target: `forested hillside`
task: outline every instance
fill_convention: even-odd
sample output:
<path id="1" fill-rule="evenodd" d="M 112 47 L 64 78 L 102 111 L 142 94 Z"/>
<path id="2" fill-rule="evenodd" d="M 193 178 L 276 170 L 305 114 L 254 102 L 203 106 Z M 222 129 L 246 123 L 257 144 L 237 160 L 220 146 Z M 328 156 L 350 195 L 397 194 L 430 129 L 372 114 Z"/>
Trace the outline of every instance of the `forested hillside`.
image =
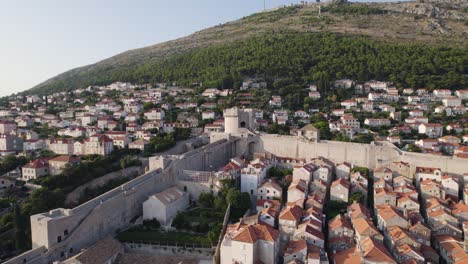
<path id="1" fill-rule="evenodd" d="M 466 87 L 468 68 L 468 24 L 465 18 L 468 9 L 448 5 L 410 2 L 406 3 L 321 5 L 321 12 L 318 16 L 318 5 L 282 8 L 274 11 L 255 14 L 238 20 L 201 31 L 187 37 L 142 49 L 132 50 L 92 65 L 68 71 L 29 90 L 24 93 L 48 94 L 60 91 L 70 91 L 90 85 L 103 85 L 118 81 L 137 83 L 177 82 L 180 86 L 203 82 L 204 86 L 235 87 L 245 78 L 256 77 L 268 79 L 270 85 L 277 81 L 289 84 L 301 85 L 312 82 L 342 78 L 351 78 L 363 81 L 370 79 L 389 80 L 403 87 L 439 87 L 456 89 Z"/>
<path id="2" fill-rule="evenodd" d="M 94 84 L 106 84 L 116 81 L 128 81 L 134 83 L 153 83 L 175 81 L 181 85 L 189 85 L 196 82 L 203 82 L 204 86 L 223 87 L 237 87 L 245 77 L 262 77 L 272 82 L 280 80 L 290 84 L 304 84 L 318 81 L 322 78 L 330 80 L 342 78 L 352 78 L 363 82 L 370 79 L 390 80 L 404 87 L 451 88 L 460 88 L 466 86 L 467 80 L 464 76 L 468 69 L 468 48 L 454 48 L 430 47 L 420 44 L 394 44 L 371 40 L 365 37 L 347 36 L 329 33 L 292 33 L 268 34 L 235 43 L 198 49 L 184 54 L 174 55 L 159 61 L 150 62 L 135 66 L 112 68 L 99 72 L 85 72 L 73 78 L 67 79 L 49 86 L 48 92 L 60 91 L 64 87 L 71 89 Z"/>

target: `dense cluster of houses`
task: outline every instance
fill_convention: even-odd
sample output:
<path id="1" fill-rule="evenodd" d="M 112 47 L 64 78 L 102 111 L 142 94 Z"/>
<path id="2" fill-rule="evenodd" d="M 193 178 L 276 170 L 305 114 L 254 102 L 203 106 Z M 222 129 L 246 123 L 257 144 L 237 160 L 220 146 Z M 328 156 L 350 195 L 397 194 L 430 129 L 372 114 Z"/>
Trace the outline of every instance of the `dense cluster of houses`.
<path id="1" fill-rule="evenodd" d="M 378 263 L 466 263 L 468 259 L 468 238 L 465 234 L 468 230 L 468 188 L 463 188 L 461 182 L 468 180 L 444 173 L 440 169 L 419 167 L 412 173 L 409 164 L 402 162 L 397 162 L 374 169 L 370 177 L 347 162 L 336 164 L 320 157 L 308 161 L 274 157 L 268 158 L 264 155 L 249 162 L 245 161 L 239 163 L 231 162 L 221 170 L 221 174 L 239 180 L 241 191 L 249 193 L 255 204 L 256 212 L 245 216 L 238 222 L 228 226 L 221 245 L 221 263 L 305 263 Z M 280 179 L 269 177 L 268 170 L 273 167 L 292 168 L 292 175 Z M 333 218 L 327 220 L 327 201 L 336 201 L 346 206 Z M 358 192 L 361 199 L 351 201 L 351 196 Z M 370 191 L 374 200 L 367 204 Z M 287 186 L 284 181 L 291 181 Z"/>
<path id="2" fill-rule="evenodd" d="M 373 134 L 377 140 L 385 140 L 402 147 L 414 143 L 422 152 L 440 155 L 453 155 L 464 158 L 468 157 L 468 136 L 463 134 L 468 130 L 466 116 L 466 101 L 468 97 L 468 90 L 459 90 L 455 92 L 447 89 L 436 89 L 431 92 L 427 89 L 397 89 L 388 82 L 374 81 L 369 81 L 363 84 L 357 84 L 353 81 L 348 79 L 334 81 L 333 89 L 354 89 L 351 97 L 339 102 L 340 108 L 331 109 L 328 113 L 321 113 L 320 109 L 308 109 L 292 111 L 289 109 L 285 109 L 284 98 L 278 95 L 272 95 L 268 103 L 269 109 L 254 109 L 258 114 L 256 122 L 257 128 L 261 128 L 273 123 L 290 126 L 290 134 L 295 134 L 300 124 L 310 124 L 310 114 L 320 113 L 328 120 L 330 131 L 342 134 L 351 140 L 360 134 Z M 237 93 L 236 97 L 241 100 L 241 105 L 247 108 L 254 104 L 252 89 L 260 89 L 264 85 L 249 85 L 245 84 L 244 89 L 248 92 Z M 219 132 L 224 130 L 223 120 L 221 119 L 205 126 L 205 132 Z M 309 98 L 314 101 L 322 98 L 321 93 L 316 85 L 310 85 L 307 89 Z M 450 116 L 452 121 L 448 124 L 433 120 L 432 116 Z M 374 116 L 360 120 L 354 113 L 363 113 Z M 382 133 L 382 129 L 387 132 Z M 415 134 L 418 139 L 414 139 Z"/>
<path id="3" fill-rule="evenodd" d="M 385 166 L 374 169 L 373 173 L 374 211 L 374 219 L 372 219 L 369 210 L 361 205 L 353 204 L 348 207 L 347 217 L 339 216 L 330 222 L 331 226 L 329 230 L 334 229 L 337 221 L 347 234 L 342 233 L 340 237 L 347 237 L 350 242 L 340 248 L 342 250 L 334 255 L 334 263 L 357 263 L 361 261 L 357 252 L 365 252 L 370 241 L 379 248 L 374 253 L 384 259 L 380 263 L 440 263 L 466 263 L 468 259 L 467 249 L 468 245 L 468 240 L 463 237 L 464 232 L 463 228 L 467 225 L 468 207 L 465 202 L 467 198 L 465 190 L 463 196 L 464 202 L 459 195 L 461 185 L 457 182 L 463 180 L 453 175 L 444 174 L 440 169 L 417 167 L 414 175 L 410 173 L 410 166 L 403 162 L 395 162 L 389 166 Z M 376 263 L 364 260 L 360 263 Z M 356 244 L 351 241 L 354 236 Z M 345 243 L 341 239 L 339 243 Z"/>
<path id="4" fill-rule="evenodd" d="M 308 161 L 258 154 L 252 161 L 235 158 L 214 174 L 217 179 L 235 179 L 241 191 L 249 194 L 252 200 L 253 214 L 248 214 L 235 224 L 228 225 L 221 244 L 221 263 L 303 263 L 439 263 L 440 259 L 447 263 L 468 263 L 468 188 L 464 185 L 468 177 L 461 178 L 445 173 L 438 168 L 417 167 L 415 174 L 407 163 L 399 162 L 376 168 L 368 175 L 346 162 L 336 164 L 319 156 Z M 54 158 L 37 158 L 22 167 L 21 179 L 27 181 L 48 175 L 59 175 L 66 167 L 80 164 L 80 156 L 93 154 L 107 156 L 117 149 L 126 148 L 144 151 L 158 132 L 173 132 L 175 128 L 189 128 L 198 133 L 203 125 L 205 133 L 224 131 L 226 125 L 219 112 L 233 94 L 243 108 L 243 112 L 253 116 L 255 128 L 260 129 L 274 123 L 289 126 L 291 134 L 318 141 L 320 137 L 319 130 L 310 124 L 310 115 L 317 111 L 327 119 L 329 131 L 341 133 L 351 140 L 360 134 L 379 134 L 380 128 L 389 134 L 383 140 L 399 145 L 414 144 L 423 152 L 468 158 L 466 106 L 468 90 L 453 91 L 445 89 L 398 89 L 386 82 L 374 81 L 358 84 L 349 79 L 334 81 L 333 89 L 352 89 L 353 96 L 338 103 L 340 107 L 321 114 L 319 108 L 293 111 L 284 108 L 284 98 L 272 94 L 266 109 L 253 108 L 256 98 L 251 90 L 267 88 L 264 81 L 246 80 L 238 92 L 228 89 L 207 88 L 196 98 L 192 89 L 181 88 L 160 84 L 155 88 L 148 86 L 138 88 L 126 82 L 75 90 L 72 95 L 64 92 L 42 97 L 34 95 L 9 97 L 9 108 L 0 110 L 0 151 L 2 155 L 21 154 L 33 157 L 44 149 L 59 155 Z M 150 196 L 143 204 L 143 220 L 156 219 L 163 225 L 168 225 L 178 212 L 189 207 L 189 193 L 174 187 Z M 267 171 L 275 167 L 292 169 L 292 174 L 279 178 L 271 177 Z M 316 85 L 311 85 L 306 89 L 310 100 L 320 100 L 323 96 Z M 346 204 L 334 217 L 329 219 L 327 203 Z M 453 122 L 446 124 L 432 122 L 431 114 L 452 117 Z M 361 120 L 356 116 L 361 112 L 370 113 L 372 117 Z M 55 113 L 48 111 L 51 106 L 66 110 Z M 91 94 L 96 102 L 88 103 L 85 95 Z M 405 135 L 417 135 L 417 140 L 408 140 Z M 359 193 L 359 201 L 351 200 Z M 118 98 L 110 95 L 118 91 Z"/>

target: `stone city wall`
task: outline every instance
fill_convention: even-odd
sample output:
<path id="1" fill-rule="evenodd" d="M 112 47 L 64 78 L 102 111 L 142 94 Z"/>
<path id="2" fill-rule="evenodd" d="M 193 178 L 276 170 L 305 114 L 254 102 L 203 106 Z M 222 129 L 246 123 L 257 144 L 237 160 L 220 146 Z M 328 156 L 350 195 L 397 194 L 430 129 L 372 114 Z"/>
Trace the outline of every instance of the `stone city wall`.
<path id="1" fill-rule="evenodd" d="M 428 154 L 416 153 L 401 151 L 392 144 L 385 142 L 374 142 L 370 144 L 364 144 L 344 142 L 328 141 L 312 142 L 305 139 L 294 136 L 262 135 L 255 144 L 252 151 L 257 152 L 267 152 L 281 157 L 302 158 L 308 160 L 320 156 L 327 158 L 336 163 L 344 162 L 345 161 L 359 166 L 368 167 L 372 169 L 384 165 L 388 165 L 395 161 L 402 161 L 410 163 L 413 173 L 417 166 L 437 167 L 448 173 L 461 174 L 468 172 L 468 161 L 457 157 L 439 156 Z"/>
<path id="2" fill-rule="evenodd" d="M 31 216 L 31 224 L 33 249 L 6 262 L 8 264 L 17 264 L 24 263 L 43 264 L 67 258 L 94 244 L 99 240 L 128 226 L 131 220 L 142 214 L 142 203 L 151 195 L 176 184 L 176 177 L 179 170 L 210 170 L 223 165 L 232 157 L 236 155 L 236 141 L 222 140 L 185 153 L 173 160 L 164 171 L 154 170 L 147 173 L 81 205 L 72 209 L 56 209 L 46 213 Z"/>

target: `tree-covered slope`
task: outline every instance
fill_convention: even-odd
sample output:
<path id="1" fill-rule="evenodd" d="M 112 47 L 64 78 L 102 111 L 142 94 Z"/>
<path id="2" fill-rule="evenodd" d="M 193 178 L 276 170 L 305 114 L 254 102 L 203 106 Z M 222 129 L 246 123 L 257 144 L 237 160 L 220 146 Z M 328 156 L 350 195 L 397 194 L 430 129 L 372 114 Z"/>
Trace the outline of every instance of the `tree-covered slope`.
<path id="1" fill-rule="evenodd" d="M 444 4 L 412 3 L 373 4 L 321 5 L 321 12 L 318 16 L 319 4 L 302 7 L 289 7 L 252 15 L 238 20 L 201 31 L 187 37 L 141 49 L 128 51 L 98 63 L 69 71 L 38 85 L 25 93 L 46 94 L 88 86 L 106 84 L 116 81 L 128 81 L 136 83 L 175 82 L 182 85 L 188 85 L 195 82 L 203 82 L 205 86 L 228 86 L 239 83 L 244 77 L 262 77 L 272 81 L 285 78 L 299 84 L 314 81 L 321 76 L 331 79 L 347 77 L 361 80 L 372 79 L 391 80 L 403 86 L 459 88 L 465 86 L 468 63 L 468 24 L 464 17 L 468 9 Z"/>

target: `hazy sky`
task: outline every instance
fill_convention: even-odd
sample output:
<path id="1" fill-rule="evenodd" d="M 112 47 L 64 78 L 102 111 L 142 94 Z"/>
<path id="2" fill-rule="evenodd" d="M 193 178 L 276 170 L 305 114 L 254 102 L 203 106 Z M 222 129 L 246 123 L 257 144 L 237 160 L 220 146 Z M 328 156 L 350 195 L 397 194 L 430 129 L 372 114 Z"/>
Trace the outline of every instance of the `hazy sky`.
<path id="1" fill-rule="evenodd" d="M 189 0 L 169 1 L 161 0 L 0 0 L 0 96 L 6 95 L 28 89 L 35 85 L 69 69 L 90 64 L 127 50 L 146 46 L 184 36 L 207 27 L 230 21 L 263 10 L 263 0 Z M 294 0 L 266 0 L 267 8 L 285 4 L 301 2 Z"/>

